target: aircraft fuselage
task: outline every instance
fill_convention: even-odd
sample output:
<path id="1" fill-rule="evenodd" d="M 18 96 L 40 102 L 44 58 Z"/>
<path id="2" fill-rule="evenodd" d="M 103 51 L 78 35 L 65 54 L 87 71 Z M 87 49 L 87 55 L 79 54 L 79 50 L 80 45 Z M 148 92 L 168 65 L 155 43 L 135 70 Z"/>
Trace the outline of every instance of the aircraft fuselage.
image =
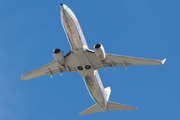
<path id="1" fill-rule="evenodd" d="M 104 112 L 108 111 L 107 110 L 107 101 L 105 91 L 99 75 L 97 70 L 94 70 L 92 65 L 89 59 L 87 52 L 88 47 L 84 36 L 79 23 L 76 17 L 69 7 L 63 4 L 61 6 L 61 18 L 62 24 L 66 33 L 68 39 L 71 46 L 71 51 L 73 55 L 74 62 L 80 75 L 84 78 L 84 81 L 90 94 L 93 99 Z"/>

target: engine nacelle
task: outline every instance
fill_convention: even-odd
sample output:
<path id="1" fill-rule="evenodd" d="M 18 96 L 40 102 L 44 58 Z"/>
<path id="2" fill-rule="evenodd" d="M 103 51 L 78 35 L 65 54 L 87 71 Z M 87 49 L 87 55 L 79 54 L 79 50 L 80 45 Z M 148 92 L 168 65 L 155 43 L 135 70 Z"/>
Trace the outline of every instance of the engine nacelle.
<path id="1" fill-rule="evenodd" d="M 103 48 L 102 44 L 95 44 L 94 47 L 94 51 L 99 60 L 103 61 L 106 57 L 104 47 Z"/>
<path id="2" fill-rule="evenodd" d="M 53 50 L 53 56 L 57 63 L 62 66 L 63 64 L 64 66 L 64 60 L 63 51 L 62 51 L 58 48 L 57 48 Z"/>

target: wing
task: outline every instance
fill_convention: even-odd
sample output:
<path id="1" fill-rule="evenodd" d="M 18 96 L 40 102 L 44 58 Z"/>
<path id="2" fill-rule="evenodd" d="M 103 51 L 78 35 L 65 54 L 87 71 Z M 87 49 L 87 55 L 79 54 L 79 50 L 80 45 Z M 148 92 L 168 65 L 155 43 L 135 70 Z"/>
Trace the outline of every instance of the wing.
<path id="1" fill-rule="evenodd" d="M 95 69 L 100 69 L 108 66 L 110 67 L 114 67 L 112 68 L 119 66 L 124 66 L 126 69 L 126 66 L 139 65 L 160 65 L 165 64 L 163 63 L 167 60 L 166 59 L 162 60 L 163 61 L 159 60 L 148 59 L 142 58 L 132 57 L 117 55 L 110 54 L 106 54 L 106 57 L 104 61 L 102 62 L 99 60 L 98 59 L 93 51 L 88 51 L 88 55 L 90 60 L 91 61 L 94 68 Z"/>
<path id="2" fill-rule="evenodd" d="M 60 66 L 56 61 L 54 61 L 39 68 L 26 74 L 21 76 L 21 78 L 23 81 L 26 80 L 34 78 L 43 76 L 48 75 L 53 76 L 51 75 L 59 73 L 61 74 L 63 72 L 68 71 L 69 73 L 72 72 L 77 72 L 77 70 L 75 66 L 74 61 L 73 61 L 71 52 L 70 52 L 66 55 L 65 56 L 65 64 L 64 66 Z"/>

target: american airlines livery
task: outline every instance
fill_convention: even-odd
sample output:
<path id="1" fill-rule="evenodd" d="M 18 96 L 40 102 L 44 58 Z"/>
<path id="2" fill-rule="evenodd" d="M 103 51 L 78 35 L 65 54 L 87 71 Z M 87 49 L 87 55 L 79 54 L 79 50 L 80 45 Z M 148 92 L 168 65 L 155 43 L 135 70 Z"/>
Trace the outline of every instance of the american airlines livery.
<path id="1" fill-rule="evenodd" d="M 136 65 L 163 65 L 166 60 L 167 59 L 161 60 L 156 60 L 140 58 L 124 56 L 104 53 L 106 52 L 105 51 L 103 47 L 100 43 L 94 45 L 94 50 L 89 49 L 81 28 L 79 23 L 75 15 L 69 7 L 64 4 L 61 4 L 61 17 L 62 25 L 66 34 L 68 39 L 71 46 L 71 51 L 67 54 L 64 57 L 63 52 L 63 51 L 58 48 L 54 49 L 53 51 L 54 61 L 33 71 L 21 76 L 22 81 L 42 76 L 48 75 L 52 77 L 53 73 L 54 74 L 60 73 L 61 76 L 64 71 L 71 72 L 78 72 L 83 78 L 86 86 L 92 98 L 95 102 L 95 104 L 82 112 L 79 114 L 80 116 L 103 111 L 106 112 L 110 110 L 138 110 L 136 109 L 138 108 L 129 106 L 108 101 L 110 96 L 111 90 L 110 86 L 105 88 L 104 87 L 101 80 L 97 70 L 102 68 L 105 69 L 105 67 L 109 67 L 124 66 L 127 70 L 127 66 Z"/>

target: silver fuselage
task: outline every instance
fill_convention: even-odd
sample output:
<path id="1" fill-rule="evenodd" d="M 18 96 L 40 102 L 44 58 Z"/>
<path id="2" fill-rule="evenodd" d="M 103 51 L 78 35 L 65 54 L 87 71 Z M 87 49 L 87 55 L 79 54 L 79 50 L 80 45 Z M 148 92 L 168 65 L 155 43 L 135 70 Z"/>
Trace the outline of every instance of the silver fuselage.
<path id="1" fill-rule="evenodd" d="M 88 90 L 90 94 L 93 99 L 104 112 L 108 111 L 107 110 L 107 101 L 105 91 L 102 83 L 97 70 L 94 70 L 90 60 L 87 53 L 86 53 L 89 48 L 88 47 L 85 39 L 78 21 L 76 17 L 70 8 L 69 8 L 65 5 L 61 5 L 61 21 L 68 39 L 71 46 L 71 53 L 72 51 L 74 61 L 76 65 L 76 67 L 79 73 L 83 78 Z M 88 69 L 85 67 L 90 66 Z M 81 67 L 81 69 L 78 69 L 78 67 Z"/>

